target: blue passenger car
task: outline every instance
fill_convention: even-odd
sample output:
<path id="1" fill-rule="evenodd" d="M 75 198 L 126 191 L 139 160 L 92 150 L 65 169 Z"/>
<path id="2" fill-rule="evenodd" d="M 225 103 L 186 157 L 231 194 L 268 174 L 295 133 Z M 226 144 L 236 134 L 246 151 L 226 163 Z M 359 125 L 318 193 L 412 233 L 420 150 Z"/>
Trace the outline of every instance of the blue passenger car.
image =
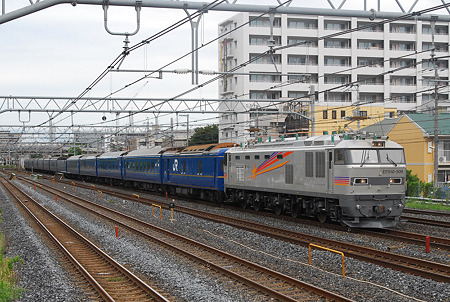
<path id="1" fill-rule="evenodd" d="M 70 177 L 77 177 L 80 175 L 80 171 L 79 160 L 82 155 L 74 155 L 76 156 L 72 156 L 67 159 L 66 174 Z"/>
<path id="2" fill-rule="evenodd" d="M 50 158 L 49 163 L 49 171 L 53 173 L 53 174 L 57 172 L 57 158 Z"/>
<path id="3" fill-rule="evenodd" d="M 164 150 L 158 146 L 150 149 L 143 149 L 132 151 L 123 156 L 123 179 L 128 182 L 133 184 L 134 187 L 138 187 L 144 189 L 150 189 L 154 188 L 154 184 L 160 185 L 162 182 L 162 176 L 160 168 L 161 154 Z"/>
<path id="4" fill-rule="evenodd" d="M 67 169 L 66 162 L 67 164 L 67 159 L 65 157 L 61 157 L 57 159 L 56 168 L 56 172 L 59 173 L 66 173 Z"/>
<path id="5" fill-rule="evenodd" d="M 122 180 L 123 178 L 122 168 L 123 166 L 122 160 L 123 160 L 122 156 L 128 153 L 130 151 L 121 151 L 117 152 L 111 152 L 105 153 L 97 157 L 97 175 L 99 178 L 103 178 L 103 180 L 111 179 Z"/>
<path id="6" fill-rule="evenodd" d="M 220 197 L 219 191 L 223 191 L 224 185 L 224 177 L 223 164 L 224 154 L 228 148 L 232 147 L 232 144 L 208 144 L 210 145 L 191 146 L 178 151 L 176 150 L 169 150 L 165 152 L 162 157 L 163 168 L 163 181 L 164 185 L 169 186 L 169 191 L 179 194 L 186 195 L 197 195 L 205 199 L 213 200 Z"/>
<path id="7" fill-rule="evenodd" d="M 98 155 L 94 155 L 86 156 L 88 155 L 83 155 L 80 159 L 80 174 L 84 176 L 92 176 L 96 177 L 97 175 L 97 159 Z"/>

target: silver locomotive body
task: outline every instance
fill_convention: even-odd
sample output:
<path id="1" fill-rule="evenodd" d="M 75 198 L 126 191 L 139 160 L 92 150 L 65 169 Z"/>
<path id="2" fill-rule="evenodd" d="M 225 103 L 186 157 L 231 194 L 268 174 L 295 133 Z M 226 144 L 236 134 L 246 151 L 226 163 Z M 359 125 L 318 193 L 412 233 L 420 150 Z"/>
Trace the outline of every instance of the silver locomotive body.
<path id="1" fill-rule="evenodd" d="M 393 141 L 370 139 L 350 139 L 344 140 L 337 136 L 324 135 L 300 140 L 292 140 L 274 143 L 256 145 L 250 148 L 232 148 L 226 152 L 225 181 L 225 193 L 233 201 L 238 203 L 243 207 L 252 206 L 255 210 L 272 209 L 275 213 L 288 212 L 295 218 L 298 214 L 316 217 L 323 222 L 329 219 L 339 221 L 351 227 L 382 228 L 396 226 L 403 209 L 405 197 L 406 166 L 403 148 Z"/>

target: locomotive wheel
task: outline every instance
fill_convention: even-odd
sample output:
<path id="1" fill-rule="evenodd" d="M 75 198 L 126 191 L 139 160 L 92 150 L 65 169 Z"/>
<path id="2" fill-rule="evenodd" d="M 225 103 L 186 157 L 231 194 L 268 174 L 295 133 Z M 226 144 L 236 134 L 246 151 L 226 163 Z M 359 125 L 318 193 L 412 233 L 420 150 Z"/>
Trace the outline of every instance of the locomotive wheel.
<path id="1" fill-rule="evenodd" d="M 283 209 L 282 205 L 275 205 L 273 209 L 273 210 L 276 215 L 280 215 L 281 214 Z"/>
<path id="2" fill-rule="evenodd" d="M 246 209 L 247 207 L 247 201 L 244 196 L 240 196 L 238 197 L 239 199 L 239 207 L 243 209 Z"/>
<path id="3" fill-rule="evenodd" d="M 322 223 L 325 223 L 326 222 L 328 217 L 326 212 L 324 211 L 320 211 L 317 215 L 318 220 Z"/>
<path id="4" fill-rule="evenodd" d="M 253 207 L 255 211 L 260 211 L 261 209 L 261 201 L 259 199 L 255 199 L 254 202 L 254 203 Z"/>
<path id="5" fill-rule="evenodd" d="M 292 204 L 291 207 L 291 217 L 296 218 L 299 216 L 299 206 L 296 202 L 296 204 Z"/>

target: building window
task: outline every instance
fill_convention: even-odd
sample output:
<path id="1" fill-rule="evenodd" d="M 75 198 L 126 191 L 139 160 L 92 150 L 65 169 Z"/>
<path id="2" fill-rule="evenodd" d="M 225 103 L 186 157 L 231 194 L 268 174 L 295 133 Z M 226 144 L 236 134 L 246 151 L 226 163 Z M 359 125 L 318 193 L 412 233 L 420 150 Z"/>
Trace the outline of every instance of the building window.
<path id="1" fill-rule="evenodd" d="M 249 26 L 252 27 L 270 27 L 270 19 L 267 17 L 250 17 L 249 20 Z M 279 28 L 281 25 L 281 18 L 274 18 L 273 25 L 275 27 Z"/>
<path id="2" fill-rule="evenodd" d="M 323 119 L 328 119 L 328 114 L 327 110 L 323 110 Z"/>
<path id="3" fill-rule="evenodd" d="M 341 118 L 344 118 L 346 115 L 345 110 L 341 110 Z"/>
<path id="4" fill-rule="evenodd" d="M 250 82 L 272 82 L 270 83 L 277 82 L 281 82 L 281 77 L 280 75 L 272 74 L 250 74 Z"/>
<path id="5" fill-rule="evenodd" d="M 391 24 L 390 27 L 390 31 L 393 33 L 415 33 L 415 26 L 412 24 Z"/>
<path id="6" fill-rule="evenodd" d="M 383 59 L 384 58 L 369 58 L 359 57 L 357 60 L 357 65 L 360 67 L 382 67 L 384 66 Z"/>
<path id="7" fill-rule="evenodd" d="M 309 94 L 306 92 L 292 91 L 288 91 L 288 97 L 291 98 L 303 98 L 307 95 Z"/>
<path id="8" fill-rule="evenodd" d="M 289 45 L 299 44 L 295 46 L 301 46 L 305 47 L 306 46 L 317 47 L 317 41 L 312 41 L 311 38 L 299 37 L 295 37 L 289 36 L 287 39 Z"/>
<path id="9" fill-rule="evenodd" d="M 344 30 L 349 29 L 350 26 L 350 22 L 346 21 L 325 21 L 324 26 L 326 30 Z"/>
<path id="10" fill-rule="evenodd" d="M 251 64 L 271 64 L 275 63 L 276 64 L 280 64 L 281 62 L 281 55 L 279 54 L 266 55 L 261 57 L 261 55 L 259 54 L 250 54 L 249 59 L 250 57 Z"/>
<path id="11" fill-rule="evenodd" d="M 349 83 L 350 81 L 350 75 L 325 75 L 325 79 L 324 80 L 325 84 L 342 84 Z"/>
<path id="12" fill-rule="evenodd" d="M 447 52 L 448 50 L 448 44 L 440 43 L 435 43 L 435 48 L 436 52 Z M 429 42 L 424 42 L 422 45 L 422 50 L 431 50 L 433 48 L 431 43 Z"/>
<path id="13" fill-rule="evenodd" d="M 325 57 L 324 60 L 324 64 L 327 66 L 350 66 L 350 57 Z"/>
<path id="14" fill-rule="evenodd" d="M 249 39 L 249 44 L 252 45 L 266 46 L 269 45 L 270 40 L 270 36 L 250 36 Z M 279 36 L 274 36 L 273 39 L 273 44 L 270 45 L 281 45 L 281 37 Z"/>
<path id="15" fill-rule="evenodd" d="M 279 91 L 250 91 L 250 99 L 279 99 L 281 96 L 281 92 Z"/>
<path id="16" fill-rule="evenodd" d="M 362 40 L 361 40 L 358 40 L 358 49 L 371 49 L 382 50 L 383 48 L 383 41 Z"/>
<path id="17" fill-rule="evenodd" d="M 351 47 L 351 43 L 350 40 L 340 40 L 328 39 L 324 41 L 324 47 L 327 48 L 349 48 Z"/>
<path id="18" fill-rule="evenodd" d="M 287 21 L 287 24 L 288 28 L 292 28 L 311 29 L 317 29 L 318 20 L 302 19 L 293 19 L 289 18 Z"/>
<path id="19" fill-rule="evenodd" d="M 405 42 L 395 41 L 391 41 L 390 44 L 390 48 L 391 50 L 400 51 L 412 51 L 416 50 L 415 43 L 413 42 Z"/>
<path id="20" fill-rule="evenodd" d="M 332 110 L 332 119 L 337 119 L 337 111 L 336 110 Z"/>
<path id="21" fill-rule="evenodd" d="M 402 68 L 400 67 L 407 68 L 415 68 L 416 64 L 416 60 L 412 59 L 391 59 L 390 62 L 390 67 L 393 68 Z"/>

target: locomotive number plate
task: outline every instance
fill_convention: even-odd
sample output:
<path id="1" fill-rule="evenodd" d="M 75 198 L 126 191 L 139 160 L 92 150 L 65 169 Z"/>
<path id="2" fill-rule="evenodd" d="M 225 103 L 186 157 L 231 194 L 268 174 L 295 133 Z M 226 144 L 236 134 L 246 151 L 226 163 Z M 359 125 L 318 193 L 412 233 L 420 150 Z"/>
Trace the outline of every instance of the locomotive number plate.
<path id="1" fill-rule="evenodd" d="M 392 170 L 383 170 L 382 173 L 385 174 L 402 174 L 403 172 L 403 170 L 399 169 L 396 169 Z"/>

